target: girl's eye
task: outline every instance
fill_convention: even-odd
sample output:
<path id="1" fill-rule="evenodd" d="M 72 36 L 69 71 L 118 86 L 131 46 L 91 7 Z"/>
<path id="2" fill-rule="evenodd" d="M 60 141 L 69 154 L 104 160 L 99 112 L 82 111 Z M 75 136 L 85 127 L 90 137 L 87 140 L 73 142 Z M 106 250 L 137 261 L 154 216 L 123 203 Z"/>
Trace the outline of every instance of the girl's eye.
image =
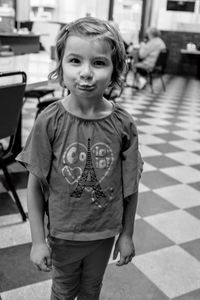
<path id="1" fill-rule="evenodd" d="M 106 65 L 104 61 L 100 60 L 96 60 L 98 61 L 94 61 L 94 65 L 97 66 L 105 66 Z"/>
<path id="2" fill-rule="evenodd" d="M 70 58 L 70 63 L 76 64 L 80 63 L 80 60 L 77 58 L 72 58 L 71 60 Z"/>

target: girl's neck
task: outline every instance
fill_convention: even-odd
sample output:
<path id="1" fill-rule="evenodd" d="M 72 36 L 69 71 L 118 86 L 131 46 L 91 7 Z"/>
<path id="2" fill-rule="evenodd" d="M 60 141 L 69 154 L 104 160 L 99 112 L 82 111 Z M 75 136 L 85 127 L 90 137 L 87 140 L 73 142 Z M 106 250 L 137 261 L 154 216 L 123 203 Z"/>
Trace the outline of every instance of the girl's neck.
<path id="1" fill-rule="evenodd" d="M 72 114 L 82 118 L 91 119 L 96 119 L 104 117 L 110 114 L 113 110 L 113 106 L 109 101 L 104 98 L 100 99 L 97 101 L 88 101 L 84 101 L 84 99 L 78 100 L 79 99 L 75 99 L 70 95 L 63 100 L 63 104 L 65 109 Z"/>

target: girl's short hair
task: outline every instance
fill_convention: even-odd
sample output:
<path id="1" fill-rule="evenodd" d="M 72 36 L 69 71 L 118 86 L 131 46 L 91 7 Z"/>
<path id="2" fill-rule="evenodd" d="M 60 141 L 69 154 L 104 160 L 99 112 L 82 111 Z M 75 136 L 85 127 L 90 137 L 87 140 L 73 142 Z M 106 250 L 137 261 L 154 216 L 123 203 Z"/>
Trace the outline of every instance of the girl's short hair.
<path id="1" fill-rule="evenodd" d="M 59 33 L 57 37 L 56 42 L 55 51 L 57 64 L 55 69 L 49 74 L 49 79 L 58 79 L 60 84 L 64 87 L 62 64 L 67 38 L 72 35 L 78 35 L 90 37 L 93 37 L 97 39 L 106 41 L 111 46 L 112 52 L 111 57 L 113 65 L 113 72 L 111 78 L 111 85 L 115 85 L 122 86 L 121 75 L 126 65 L 125 60 L 126 59 L 124 45 L 123 40 L 119 32 L 115 26 L 110 22 L 91 17 L 85 17 L 76 20 L 64 26 Z"/>

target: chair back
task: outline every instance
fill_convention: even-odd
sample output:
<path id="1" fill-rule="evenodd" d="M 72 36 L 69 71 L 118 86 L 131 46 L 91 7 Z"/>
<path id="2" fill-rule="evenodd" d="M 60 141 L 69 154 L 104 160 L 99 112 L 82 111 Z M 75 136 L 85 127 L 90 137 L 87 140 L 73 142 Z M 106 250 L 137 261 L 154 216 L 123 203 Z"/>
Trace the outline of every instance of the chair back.
<path id="1" fill-rule="evenodd" d="M 0 73 L 0 78 L 2 77 L 13 76 L 17 76 L 21 75 L 21 81 L 18 83 L 16 83 L 0 86 L 0 139 L 2 139 L 8 137 L 14 136 L 15 132 L 16 132 L 21 110 L 23 104 L 23 100 L 26 83 L 26 74 L 23 72 L 8 72 L 6 73 Z"/>
<path id="2" fill-rule="evenodd" d="M 164 49 L 166 50 L 162 50 L 159 54 L 155 65 L 155 70 L 159 70 L 163 72 L 165 71 L 166 66 L 169 52 L 168 49 Z"/>

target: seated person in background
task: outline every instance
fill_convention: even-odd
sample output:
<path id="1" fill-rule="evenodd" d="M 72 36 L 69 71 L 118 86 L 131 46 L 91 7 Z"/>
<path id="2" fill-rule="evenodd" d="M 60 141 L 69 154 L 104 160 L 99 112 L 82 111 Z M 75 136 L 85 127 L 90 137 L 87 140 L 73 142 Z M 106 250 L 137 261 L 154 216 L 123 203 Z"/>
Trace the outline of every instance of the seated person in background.
<path id="1" fill-rule="evenodd" d="M 139 50 L 138 57 L 139 61 L 134 63 L 133 66 L 134 76 L 135 74 L 134 82 L 134 86 L 139 87 L 137 88 L 141 89 L 145 86 L 147 79 L 141 75 L 145 75 L 147 70 L 152 70 L 154 67 L 159 54 L 162 50 L 166 49 L 166 45 L 160 37 L 160 32 L 155 28 L 148 28 L 145 37 L 146 41 L 141 42 Z"/>

